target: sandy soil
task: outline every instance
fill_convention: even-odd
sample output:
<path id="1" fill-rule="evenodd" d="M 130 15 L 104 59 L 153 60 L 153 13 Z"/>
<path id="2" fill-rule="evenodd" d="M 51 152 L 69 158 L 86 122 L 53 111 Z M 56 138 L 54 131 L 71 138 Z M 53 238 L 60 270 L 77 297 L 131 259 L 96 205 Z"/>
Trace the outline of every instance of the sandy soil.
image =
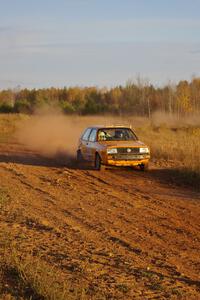
<path id="1" fill-rule="evenodd" d="M 8 191 L 11 200 L 9 205 L 0 212 L 0 234 L 8 232 L 21 250 L 28 253 L 30 251 L 58 269 L 65 279 L 81 286 L 87 286 L 89 293 L 94 296 L 99 290 L 106 299 L 200 299 L 200 193 L 196 192 L 191 189 L 176 186 L 171 171 L 153 166 L 149 172 L 145 173 L 136 170 L 124 169 L 112 169 L 101 171 L 96 171 L 86 166 L 82 169 L 72 163 L 60 164 L 54 160 L 44 158 L 36 153 L 26 150 L 21 145 L 9 142 L 0 144 L 0 186 Z"/>

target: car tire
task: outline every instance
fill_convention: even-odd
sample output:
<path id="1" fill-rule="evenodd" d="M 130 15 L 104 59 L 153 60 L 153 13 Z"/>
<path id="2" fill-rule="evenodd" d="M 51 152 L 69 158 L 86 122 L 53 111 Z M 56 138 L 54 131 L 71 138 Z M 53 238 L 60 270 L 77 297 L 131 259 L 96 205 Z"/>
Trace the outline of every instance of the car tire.
<path id="1" fill-rule="evenodd" d="M 96 153 L 95 158 L 94 166 L 95 170 L 101 170 L 101 159 L 98 153 Z"/>
<path id="2" fill-rule="evenodd" d="M 83 157 L 80 149 L 79 151 L 78 149 L 77 154 L 77 162 L 79 163 L 83 162 Z"/>
<path id="3" fill-rule="evenodd" d="M 143 171 L 147 171 L 149 169 L 149 165 L 147 164 L 141 164 L 140 166 L 140 170 Z"/>

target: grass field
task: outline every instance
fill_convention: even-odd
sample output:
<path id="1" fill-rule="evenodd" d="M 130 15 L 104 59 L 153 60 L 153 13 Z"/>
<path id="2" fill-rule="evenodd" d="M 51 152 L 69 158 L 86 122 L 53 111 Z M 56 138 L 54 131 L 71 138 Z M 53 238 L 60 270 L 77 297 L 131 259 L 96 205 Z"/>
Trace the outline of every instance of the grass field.
<path id="1" fill-rule="evenodd" d="M 200 156 L 199 152 L 200 146 L 200 127 L 186 126 L 175 128 L 177 127 L 170 128 L 165 126 L 157 127 L 152 126 L 144 128 L 139 128 L 138 132 L 145 142 L 150 146 L 152 159 L 157 166 L 171 170 L 177 181 L 177 183 L 182 183 L 190 185 L 199 188 L 200 172 Z"/>

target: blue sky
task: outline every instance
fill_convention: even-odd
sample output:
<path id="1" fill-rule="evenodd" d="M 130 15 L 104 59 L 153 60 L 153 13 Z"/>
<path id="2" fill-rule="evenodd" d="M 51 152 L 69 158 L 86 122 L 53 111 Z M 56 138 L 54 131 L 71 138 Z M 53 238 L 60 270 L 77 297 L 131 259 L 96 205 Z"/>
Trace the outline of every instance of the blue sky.
<path id="1" fill-rule="evenodd" d="M 156 85 L 162 85 L 170 82 L 176 82 L 182 79 L 190 80 L 192 76 L 200 76 L 200 0 L 191 1 L 181 0 L 104 0 L 20 0 L 0 0 L 0 88 L 13 88 L 19 85 L 23 87 L 36 88 L 52 86 L 60 87 L 73 85 L 88 86 L 92 85 L 109 87 L 120 84 L 125 84 L 127 80 L 134 80 L 139 76 Z"/>

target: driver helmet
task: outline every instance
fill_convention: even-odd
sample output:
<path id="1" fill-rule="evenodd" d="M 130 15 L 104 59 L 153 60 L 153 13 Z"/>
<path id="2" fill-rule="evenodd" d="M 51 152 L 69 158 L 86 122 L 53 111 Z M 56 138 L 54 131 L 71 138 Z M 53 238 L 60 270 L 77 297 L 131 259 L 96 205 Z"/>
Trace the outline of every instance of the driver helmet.
<path id="1" fill-rule="evenodd" d="M 106 140 L 106 135 L 104 131 L 100 131 L 98 135 L 99 140 Z"/>

